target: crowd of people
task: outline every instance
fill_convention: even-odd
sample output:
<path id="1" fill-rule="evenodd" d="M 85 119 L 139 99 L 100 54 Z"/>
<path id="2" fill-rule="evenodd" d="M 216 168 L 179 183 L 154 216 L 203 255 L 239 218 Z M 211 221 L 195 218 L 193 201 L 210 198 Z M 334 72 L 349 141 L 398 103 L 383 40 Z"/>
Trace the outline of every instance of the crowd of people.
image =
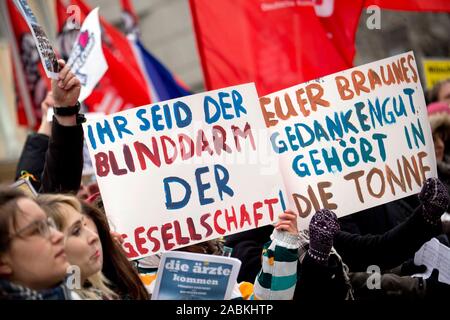
<path id="1" fill-rule="evenodd" d="M 232 256 L 239 259 L 242 264 L 232 299 L 329 299 L 338 300 L 361 299 L 396 299 L 400 298 L 431 299 L 450 297 L 450 285 L 440 282 L 437 270 L 427 279 L 411 276 L 424 271 L 424 266 L 415 266 L 413 256 L 428 240 L 436 237 L 443 245 L 450 246 L 449 190 L 450 178 L 450 79 L 438 84 L 429 94 L 428 111 L 436 153 L 438 177 L 426 180 L 419 194 L 338 219 L 334 212 L 324 209 L 317 211 L 311 219 L 308 230 L 298 230 L 296 213 L 290 211 L 280 212 L 276 224 L 183 248 L 182 251 L 221 255 L 225 246 L 233 249 Z M 43 122 L 37 133 L 29 135 L 19 161 L 16 178 L 26 175 L 39 194 L 34 198 L 17 189 L 5 186 L 0 188 L 0 300 L 83 300 L 111 300 L 122 299 L 147 300 L 151 298 L 160 259 L 158 255 L 132 262 L 128 260 L 121 246 L 121 236 L 110 229 L 98 188 L 87 187 L 82 184 L 83 146 L 82 118 L 76 109 L 81 86 L 79 81 L 61 59 L 58 80 L 52 80 L 52 90 L 42 104 Z M 371 273 L 367 271 L 369 266 L 376 266 L 381 270 L 380 285 L 374 290 L 367 285 Z M 67 108 L 66 112 L 56 112 L 51 123 L 46 121 L 48 106 Z"/>

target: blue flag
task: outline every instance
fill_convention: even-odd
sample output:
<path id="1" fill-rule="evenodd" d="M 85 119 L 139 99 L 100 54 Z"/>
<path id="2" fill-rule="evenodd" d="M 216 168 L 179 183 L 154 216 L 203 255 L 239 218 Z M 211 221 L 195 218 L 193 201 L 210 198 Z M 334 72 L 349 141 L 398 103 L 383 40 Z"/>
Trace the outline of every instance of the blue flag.
<path id="1" fill-rule="evenodd" d="M 139 55 L 138 60 L 142 65 L 142 70 L 145 74 L 145 77 L 149 83 L 153 103 L 160 101 L 168 100 L 192 94 L 192 93 L 182 86 L 175 78 L 170 71 L 166 69 L 162 63 L 146 50 L 140 40 L 135 40 L 134 43 L 137 55 Z"/>

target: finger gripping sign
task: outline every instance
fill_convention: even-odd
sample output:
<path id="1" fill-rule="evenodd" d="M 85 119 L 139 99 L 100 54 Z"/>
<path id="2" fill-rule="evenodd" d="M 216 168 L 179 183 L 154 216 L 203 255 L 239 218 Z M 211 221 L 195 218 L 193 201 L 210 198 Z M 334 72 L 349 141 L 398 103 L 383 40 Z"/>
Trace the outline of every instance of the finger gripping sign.
<path id="1" fill-rule="evenodd" d="M 334 74 L 280 91 L 260 98 L 260 105 L 266 126 L 271 129 L 270 141 L 273 149 L 280 157 L 280 170 L 284 179 L 289 206 L 296 209 L 300 217 L 299 225 L 304 228 L 314 212 L 321 208 L 333 210 L 340 217 L 417 193 L 427 177 L 436 177 L 436 166 L 432 136 L 427 116 L 426 106 L 413 52 L 406 53 Z"/>
<path id="2" fill-rule="evenodd" d="M 254 84 L 246 84 L 159 103 L 129 110 L 90 121 L 84 124 L 85 136 L 98 181 L 107 214 L 113 226 L 123 234 L 125 249 L 130 259 L 142 257 L 266 225 L 275 221 L 282 208 L 283 185 L 278 170 L 278 164 L 274 163 L 272 172 L 261 170 L 277 160 L 268 143 L 268 131 L 264 125 Z"/>
<path id="3" fill-rule="evenodd" d="M 29 6 L 27 0 L 13 0 L 16 6 L 26 21 L 27 24 L 31 31 L 38 50 L 41 61 L 45 71 L 48 78 L 58 79 L 59 67 L 55 52 L 44 30 L 35 17 L 33 12 Z"/>

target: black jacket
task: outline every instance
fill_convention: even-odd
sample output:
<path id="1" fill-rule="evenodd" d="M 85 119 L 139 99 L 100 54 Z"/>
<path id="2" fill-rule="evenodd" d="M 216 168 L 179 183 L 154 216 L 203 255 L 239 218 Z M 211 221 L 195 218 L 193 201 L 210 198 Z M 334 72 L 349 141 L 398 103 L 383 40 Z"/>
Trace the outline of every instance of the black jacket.
<path id="1" fill-rule="evenodd" d="M 238 259 L 242 262 L 238 277 L 238 282 L 245 281 L 253 283 L 257 275 L 261 268 L 262 250 L 264 244 L 270 240 L 270 236 L 273 230 L 273 226 L 270 225 L 259 228 L 231 235 L 226 238 L 225 246 L 230 247 L 233 249 L 231 256 Z"/>
<path id="2" fill-rule="evenodd" d="M 428 225 L 422 217 L 421 209 L 419 206 L 408 219 L 396 227 L 381 235 L 363 235 L 353 234 L 343 231 L 337 233 L 334 240 L 334 247 L 351 271 L 366 271 L 368 266 L 377 265 L 382 269 L 394 268 L 410 258 L 424 243 L 440 233 L 441 225 L 435 227 Z M 242 263 L 237 281 L 246 281 L 253 282 L 261 268 L 261 256 L 263 244 L 270 240 L 270 235 L 273 229 L 272 225 L 261 228 L 240 233 L 227 237 L 225 245 L 233 248 L 232 256 L 240 259 Z M 335 272 L 341 267 L 331 260 L 330 266 L 324 270 L 318 270 L 317 277 L 311 274 L 312 279 L 319 278 L 326 272 L 328 278 L 334 278 Z"/>
<path id="3" fill-rule="evenodd" d="M 440 232 L 441 225 L 435 226 L 430 225 L 423 219 L 421 207 L 417 207 L 411 217 L 404 222 L 391 230 L 381 235 L 358 235 L 341 231 L 337 233 L 334 239 L 334 247 L 344 263 L 349 267 L 349 272 L 367 272 L 369 266 L 377 266 L 380 270 L 396 267 L 412 256 L 422 245 Z M 302 263 L 298 268 L 299 279 L 295 291 L 294 299 L 315 301 L 320 300 L 332 301 L 345 299 L 349 288 L 346 283 L 342 264 L 335 255 L 331 255 L 327 266 L 322 266 L 306 255 Z"/>
<path id="4" fill-rule="evenodd" d="M 411 216 L 415 208 L 420 205 L 417 194 L 395 201 L 371 208 L 338 219 L 342 230 L 350 233 L 363 235 L 368 234 L 382 234 L 390 230 L 406 220 Z"/>
<path id="5" fill-rule="evenodd" d="M 349 267 L 351 272 L 366 271 L 368 266 L 373 265 L 379 266 L 382 270 L 393 268 L 401 264 L 408 259 L 414 256 L 415 253 L 423 244 L 441 233 L 442 226 L 439 222 L 438 226 L 433 226 L 425 221 L 422 214 L 422 208 L 420 205 L 407 220 L 390 230 L 380 235 L 359 235 L 341 231 L 337 233 L 334 239 L 334 246 L 336 250 L 341 256 L 343 260 Z"/>
<path id="6" fill-rule="evenodd" d="M 21 177 L 24 172 L 26 172 L 33 175 L 36 180 L 30 179 L 31 184 L 32 184 L 36 191 L 39 191 L 41 187 L 41 180 L 42 172 L 44 171 L 45 155 L 48 149 L 49 141 L 49 136 L 42 134 L 37 133 L 33 133 L 28 136 L 22 151 L 18 164 L 16 172 L 15 180 L 17 180 Z"/>
<path id="7" fill-rule="evenodd" d="M 46 136 L 38 134 L 33 134 L 29 136 L 22 152 L 18 166 L 16 176 L 18 177 L 21 171 L 25 170 L 37 177 L 41 179 L 40 183 L 36 183 L 36 189 L 41 193 L 75 193 L 79 190 L 82 176 L 83 160 L 83 130 L 81 125 L 73 126 L 61 126 L 54 116 L 52 127 L 52 134 L 50 138 Z"/>

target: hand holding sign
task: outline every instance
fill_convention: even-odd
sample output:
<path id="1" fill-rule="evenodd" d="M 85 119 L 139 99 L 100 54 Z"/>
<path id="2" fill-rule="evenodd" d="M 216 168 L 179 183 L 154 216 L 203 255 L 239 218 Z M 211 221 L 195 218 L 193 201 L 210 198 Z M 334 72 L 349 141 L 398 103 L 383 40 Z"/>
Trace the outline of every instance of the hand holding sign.
<path id="1" fill-rule="evenodd" d="M 439 222 L 443 213 L 447 210 L 449 203 L 449 196 L 448 191 L 445 185 L 437 178 L 428 178 L 425 182 L 419 194 L 419 199 L 423 205 L 425 218 L 430 223 L 437 225 Z"/>
<path id="2" fill-rule="evenodd" d="M 77 102 L 80 94 L 81 86 L 80 82 L 76 76 L 71 72 L 70 67 L 65 64 L 64 60 L 59 60 L 58 63 L 62 70 L 59 72 L 57 80 L 53 79 L 52 82 L 52 87 L 53 97 L 55 102 L 55 106 L 60 107 L 66 107 L 75 105 Z"/>
<path id="3" fill-rule="evenodd" d="M 283 213 L 279 216 L 279 221 L 276 223 L 275 228 L 276 230 L 283 231 L 296 235 L 298 235 L 297 218 L 297 214 L 290 210 Z"/>
<path id="4" fill-rule="evenodd" d="M 79 80 L 71 71 L 69 66 L 65 64 L 64 60 L 58 60 L 59 65 L 61 69 L 58 75 L 58 80 L 52 79 L 52 90 L 55 107 L 67 107 L 74 106 L 77 102 L 79 98 L 81 89 L 81 85 Z M 63 117 L 55 115 L 58 121 L 62 125 L 71 126 L 76 124 L 76 115 L 69 117 Z"/>

